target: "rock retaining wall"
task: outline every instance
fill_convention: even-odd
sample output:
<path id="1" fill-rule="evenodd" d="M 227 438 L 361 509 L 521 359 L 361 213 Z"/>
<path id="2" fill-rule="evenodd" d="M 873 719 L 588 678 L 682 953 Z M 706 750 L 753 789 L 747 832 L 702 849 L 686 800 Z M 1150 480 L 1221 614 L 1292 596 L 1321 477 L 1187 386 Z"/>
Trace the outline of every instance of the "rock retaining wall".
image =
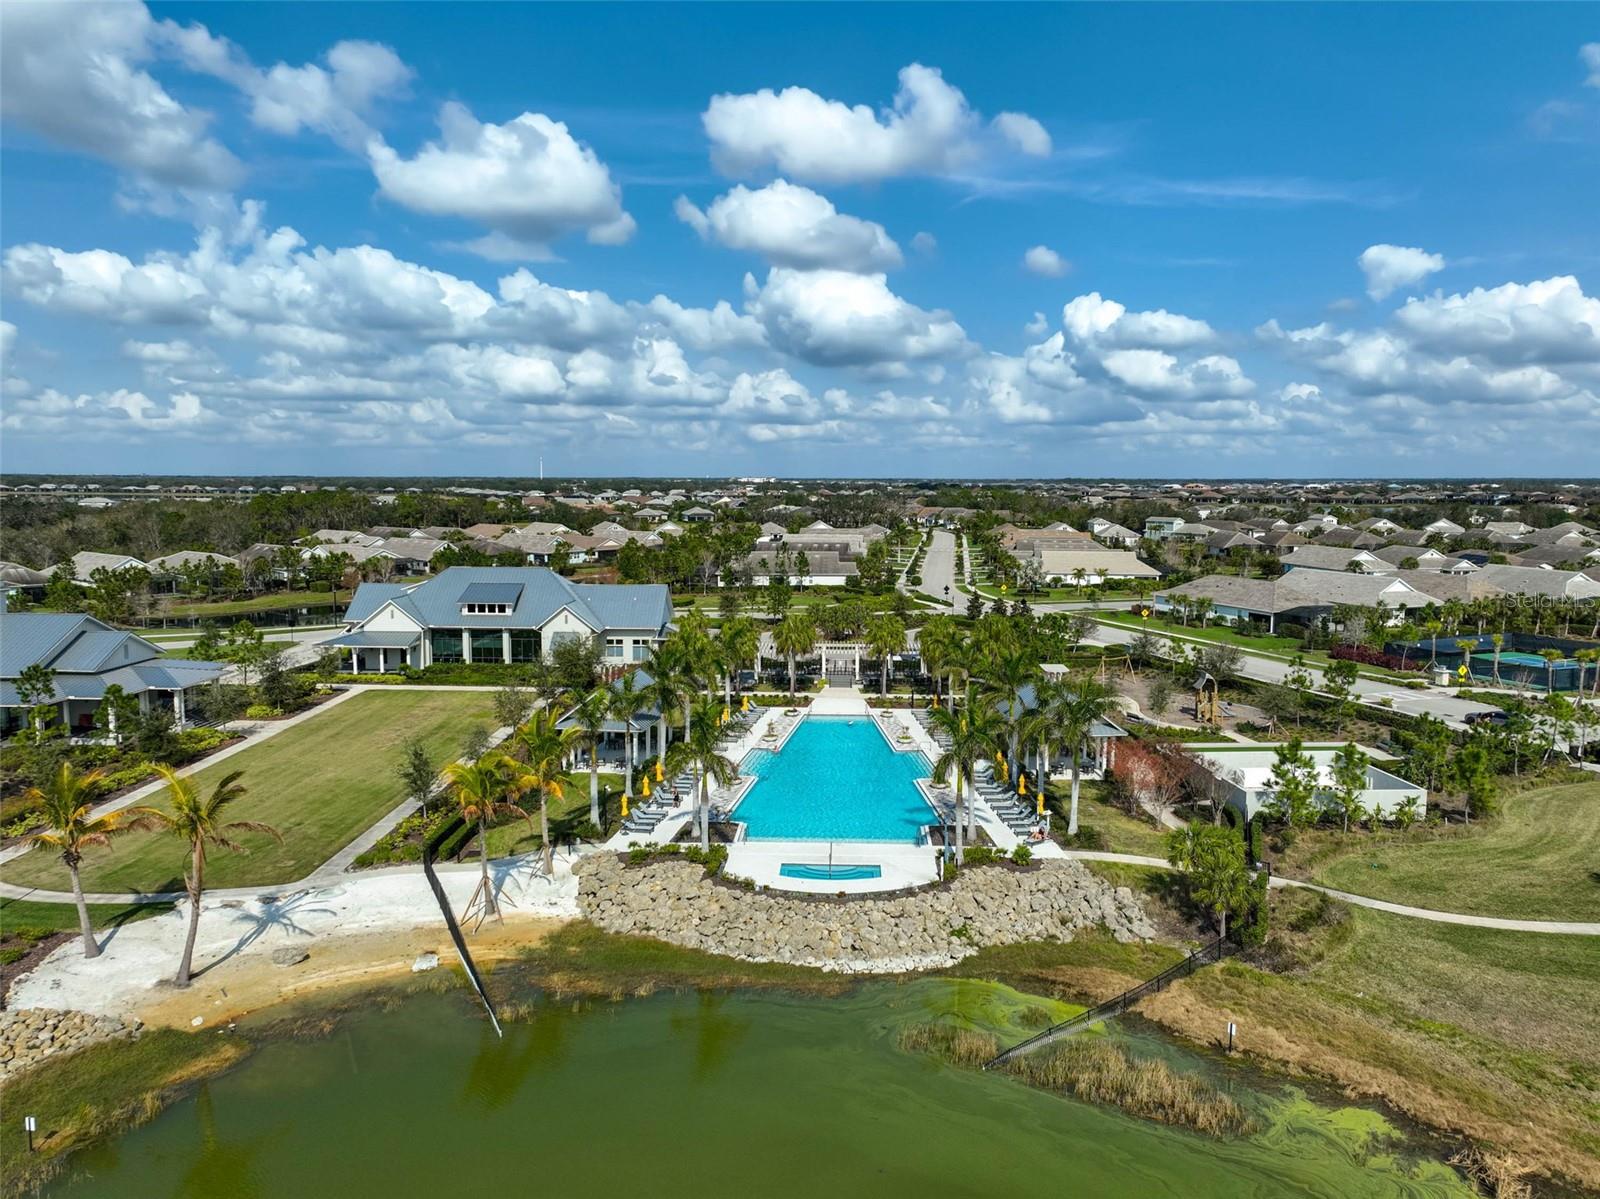
<path id="1" fill-rule="evenodd" d="M 142 1023 L 133 1017 L 120 1018 L 94 1015 L 79 1011 L 33 1008 L 0 1011 L 0 1081 L 4 1081 L 52 1056 L 69 1053 L 103 1041 L 136 1038 L 142 1030 Z"/>
<path id="2" fill-rule="evenodd" d="M 1155 935 L 1148 918 L 1129 888 L 1114 888 L 1073 861 L 1046 862 L 1025 871 L 997 865 L 965 869 L 951 885 L 890 897 L 827 898 L 741 890 L 706 879 L 703 867 L 689 862 L 660 860 L 634 868 L 612 854 L 597 854 L 576 863 L 579 911 L 597 926 L 616 933 L 649 936 L 682 946 L 751 960 L 789 962 L 839 971 L 884 973 L 948 965 L 984 946 L 1050 939 L 1069 940 L 1077 929 L 1102 924 L 1120 941 L 1148 939 Z"/>

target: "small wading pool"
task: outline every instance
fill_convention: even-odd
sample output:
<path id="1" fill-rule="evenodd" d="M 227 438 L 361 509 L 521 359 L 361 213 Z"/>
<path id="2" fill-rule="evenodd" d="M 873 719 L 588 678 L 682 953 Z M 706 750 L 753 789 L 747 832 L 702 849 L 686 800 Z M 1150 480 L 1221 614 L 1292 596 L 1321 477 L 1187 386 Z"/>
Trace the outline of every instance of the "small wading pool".
<path id="1" fill-rule="evenodd" d="M 878 865 L 844 865 L 785 863 L 780 866 L 779 876 L 791 878 L 815 880 L 846 880 L 874 879 L 882 877 L 882 868 Z"/>

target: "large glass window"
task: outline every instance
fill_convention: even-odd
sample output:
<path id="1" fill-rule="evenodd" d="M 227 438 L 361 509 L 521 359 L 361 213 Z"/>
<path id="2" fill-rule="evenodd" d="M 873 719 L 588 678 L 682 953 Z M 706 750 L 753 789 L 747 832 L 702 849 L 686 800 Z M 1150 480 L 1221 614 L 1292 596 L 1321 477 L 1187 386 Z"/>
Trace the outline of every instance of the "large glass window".
<path id="1" fill-rule="evenodd" d="M 462 629 L 441 629 L 437 628 L 430 631 L 431 652 L 432 662 L 463 662 Z"/>
<path id="2" fill-rule="evenodd" d="M 497 629 L 494 630 L 473 630 L 471 635 L 472 662 L 504 662 L 504 653 L 502 631 Z"/>
<path id="3" fill-rule="evenodd" d="M 537 661 L 539 657 L 539 633 L 535 630 L 511 630 L 511 662 L 520 663 Z"/>
<path id="4" fill-rule="evenodd" d="M 622 638 L 607 638 L 605 645 L 605 654 L 607 657 L 622 658 L 624 651 L 624 643 Z"/>

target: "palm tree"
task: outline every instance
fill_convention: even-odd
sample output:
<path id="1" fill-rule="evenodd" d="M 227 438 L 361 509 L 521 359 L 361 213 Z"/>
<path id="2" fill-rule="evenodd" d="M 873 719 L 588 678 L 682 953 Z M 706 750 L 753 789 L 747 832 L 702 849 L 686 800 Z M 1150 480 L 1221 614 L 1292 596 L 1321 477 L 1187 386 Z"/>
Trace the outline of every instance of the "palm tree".
<path id="1" fill-rule="evenodd" d="M 885 613 L 875 617 L 868 623 L 866 640 L 869 650 L 880 660 L 880 696 L 886 696 L 889 672 L 893 654 L 904 650 L 906 631 L 904 622 L 894 615 Z"/>
<path id="2" fill-rule="evenodd" d="M 1081 676 L 1051 695 L 1052 702 L 1043 719 L 1053 730 L 1052 740 L 1068 753 L 1071 767 L 1070 807 L 1067 832 L 1069 836 L 1077 834 L 1081 773 L 1081 755 L 1091 740 L 1095 724 L 1106 720 L 1115 708 L 1115 692 L 1111 687 L 1088 676 Z"/>
<path id="3" fill-rule="evenodd" d="M 795 693 L 795 680 L 796 658 L 811 653 L 816 643 L 816 632 L 815 625 L 810 616 L 803 612 L 790 612 L 779 624 L 774 635 L 775 648 L 786 658 L 789 678 L 789 693 L 792 698 Z"/>
<path id="4" fill-rule="evenodd" d="M 651 680 L 642 697 L 646 706 L 655 708 L 658 713 L 657 734 L 657 756 L 663 763 L 669 736 L 669 716 L 681 708 L 687 713 L 687 699 L 693 688 L 681 670 L 675 652 L 669 643 L 658 648 L 652 658 L 649 669 Z"/>
<path id="5" fill-rule="evenodd" d="M 156 766 L 166 785 L 166 808 L 148 808 L 135 822 L 140 826 L 159 825 L 187 842 L 191 861 L 184 877 L 190 908 L 190 919 L 184 947 L 175 982 L 178 987 L 190 986 L 194 947 L 197 935 L 208 845 L 239 852 L 248 852 L 229 835 L 245 831 L 265 834 L 281 842 L 282 836 L 274 827 L 258 821 L 225 821 L 224 813 L 247 792 L 240 781 L 244 771 L 232 771 L 217 782 L 208 796 L 203 796 L 194 776 L 180 776 L 169 765 Z"/>
<path id="6" fill-rule="evenodd" d="M 1539 656 L 1545 660 L 1547 668 L 1547 695 L 1553 696 L 1555 694 L 1554 671 L 1557 664 L 1565 658 L 1563 651 L 1552 649 L 1539 650 Z"/>
<path id="7" fill-rule="evenodd" d="M 1456 646 L 1462 653 L 1463 657 L 1462 666 L 1466 668 L 1467 672 L 1466 678 L 1470 681 L 1471 671 L 1472 652 L 1477 648 L 1477 640 L 1470 638 L 1463 638 L 1456 641 Z"/>
<path id="8" fill-rule="evenodd" d="M 490 881 L 487 866 L 487 836 L 488 822 L 497 812 L 505 791 L 505 782 L 498 765 L 501 754 L 496 752 L 471 761 L 458 761 L 447 764 L 442 773 L 446 784 L 446 790 L 457 806 L 457 813 L 465 823 L 477 825 L 482 882 L 486 908 L 490 914 L 498 915 L 498 907 Z"/>
<path id="9" fill-rule="evenodd" d="M 983 668 L 983 678 L 987 685 L 984 691 L 998 704 L 1004 704 L 1008 755 L 1013 769 L 1020 767 L 1019 754 L 1021 738 L 1026 717 L 1021 700 L 1021 693 L 1026 686 L 1037 683 L 1041 672 L 1036 656 L 1024 648 L 998 650 Z"/>
<path id="10" fill-rule="evenodd" d="M 94 770 L 81 774 L 76 773 L 70 763 L 63 761 L 44 788 L 32 787 L 22 796 L 26 805 L 36 805 L 45 818 L 46 825 L 28 838 L 35 846 L 58 851 L 69 872 L 86 958 L 98 957 L 101 950 L 95 939 L 81 883 L 79 868 L 86 848 L 108 845 L 111 838 L 136 826 L 128 822 L 150 814 L 148 809 L 136 808 L 94 815 L 90 811 L 94 794 L 104 782 L 105 771 Z"/>
<path id="11" fill-rule="evenodd" d="M 1490 637 L 1493 648 L 1492 674 L 1494 683 L 1498 686 L 1501 682 L 1500 665 L 1500 657 L 1505 638 L 1502 633 L 1497 632 Z"/>
<path id="12" fill-rule="evenodd" d="M 936 696 L 941 691 L 940 676 L 944 667 L 952 658 L 960 633 L 949 616 L 937 615 L 928 619 L 917 634 L 917 646 L 923 669 L 933 681 Z"/>
<path id="13" fill-rule="evenodd" d="M 683 769 L 693 769 L 696 777 L 696 799 L 702 849 L 709 850 L 709 783 L 714 780 L 719 786 L 729 786 L 738 778 L 736 765 L 721 753 L 718 747 L 720 736 L 719 710 L 714 701 L 707 700 L 695 705 L 691 714 L 685 739 L 669 747 L 666 757 L 666 768 L 675 775 Z"/>
<path id="14" fill-rule="evenodd" d="M 624 770 L 623 793 L 626 800 L 631 803 L 633 797 L 632 787 L 633 783 L 635 740 L 635 718 L 638 712 L 648 704 L 643 690 L 638 684 L 637 671 L 630 671 L 612 683 L 610 693 L 610 715 L 624 724 Z"/>
<path id="15" fill-rule="evenodd" d="M 716 643 L 719 659 L 724 675 L 724 704 L 731 707 L 732 701 L 732 677 L 735 672 L 754 660 L 759 651 L 759 629 L 750 617 L 736 616 L 723 622 L 719 630 Z"/>
<path id="16" fill-rule="evenodd" d="M 589 776 L 590 822 L 598 828 L 603 826 L 600 807 L 598 776 L 599 770 L 598 749 L 604 738 L 605 726 L 611 715 L 607 694 L 598 689 L 579 700 L 567 716 L 575 735 L 574 742 L 586 749 L 589 755 Z"/>
<path id="17" fill-rule="evenodd" d="M 677 653 L 686 670 L 709 694 L 719 667 L 719 654 L 710 634 L 708 622 L 698 608 L 692 608 L 680 621 L 677 629 L 670 639 L 677 642 Z"/>
<path id="18" fill-rule="evenodd" d="M 954 773 L 953 789 L 955 802 L 953 817 L 956 856 L 960 857 L 962 850 L 963 784 L 970 792 L 973 773 L 977 764 L 1000 752 L 1001 733 L 993 710 L 983 703 L 975 703 L 969 689 L 967 701 L 959 711 L 952 705 L 930 713 L 930 729 L 936 736 L 941 733 L 948 737 L 949 745 L 934 765 L 933 779 L 942 785 L 950 774 Z M 969 800 L 967 811 L 972 814 L 973 808 Z M 971 818 L 975 831 L 975 816 Z"/>
<path id="19" fill-rule="evenodd" d="M 516 731 L 513 737 L 522 759 L 502 755 L 490 766 L 499 772 L 508 792 L 518 798 L 531 792 L 537 792 L 539 798 L 543 872 L 547 875 L 553 871 L 553 849 L 549 832 L 548 800 L 563 798 L 564 765 L 574 739 L 572 735 L 575 730 L 560 730 L 554 711 L 546 709 L 536 713 Z M 507 802 L 500 807 L 531 821 L 527 812 L 515 803 Z M 493 816 L 495 811 L 480 814 L 480 821 Z"/>

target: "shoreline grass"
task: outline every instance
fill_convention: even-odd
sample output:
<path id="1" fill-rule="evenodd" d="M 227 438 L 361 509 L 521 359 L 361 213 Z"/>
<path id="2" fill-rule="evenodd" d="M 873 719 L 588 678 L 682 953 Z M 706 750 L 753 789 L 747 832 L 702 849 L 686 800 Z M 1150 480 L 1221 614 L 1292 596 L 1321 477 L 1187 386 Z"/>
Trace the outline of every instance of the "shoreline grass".
<path id="1" fill-rule="evenodd" d="M 9 1117 L 0 1123 L 0 1159 L 6 1162 L 0 1195 L 19 1196 L 34 1191 L 59 1171 L 72 1151 L 148 1122 L 191 1086 L 233 1067 L 252 1051 L 248 1040 L 228 1033 L 193 1034 L 170 1029 L 146 1029 L 136 1041 L 98 1044 L 28 1071 L 5 1084 L 5 1106 Z M 38 1117 L 39 1130 L 34 1137 L 35 1153 L 29 1154 L 20 1116 L 25 1113 Z"/>

